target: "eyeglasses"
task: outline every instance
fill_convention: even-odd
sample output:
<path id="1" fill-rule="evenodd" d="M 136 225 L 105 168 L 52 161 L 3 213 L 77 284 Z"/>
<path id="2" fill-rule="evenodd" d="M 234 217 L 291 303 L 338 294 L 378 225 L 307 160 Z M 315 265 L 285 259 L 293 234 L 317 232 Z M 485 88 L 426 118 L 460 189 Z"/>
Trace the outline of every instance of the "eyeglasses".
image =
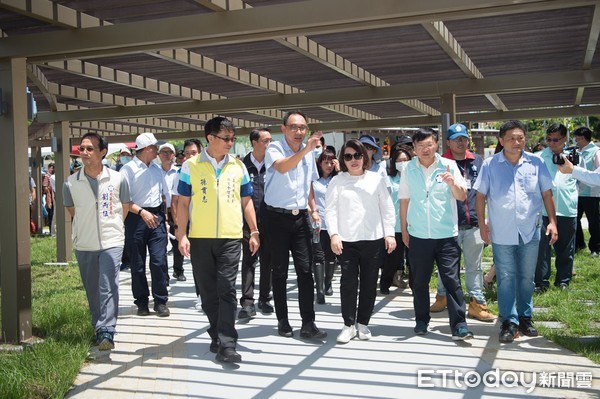
<path id="1" fill-rule="evenodd" d="M 344 161 L 351 161 L 352 159 L 359 160 L 363 158 L 363 154 L 359 152 L 356 152 L 352 154 L 351 153 L 347 153 L 343 154 L 343 157 Z"/>
<path id="2" fill-rule="evenodd" d="M 274 140 L 271 138 L 267 139 L 259 140 L 261 143 L 266 144 L 270 143 Z"/>
<path id="3" fill-rule="evenodd" d="M 564 139 L 565 138 L 553 138 L 547 137 L 546 140 L 546 142 L 549 142 L 556 143 Z"/>
<path id="4" fill-rule="evenodd" d="M 286 125 L 287 127 L 293 131 L 298 131 L 305 132 L 308 130 L 308 126 L 306 125 L 297 125 L 294 124 L 290 125 Z"/>
<path id="5" fill-rule="evenodd" d="M 174 154 L 170 151 L 161 151 L 160 150 L 159 155 L 168 156 L 172 155 Z"/>
<path id="6" fill-rule="evenodd" d="M 79 152 L 85 152 L 83 151 L 91 152 L 95 151 L 96 148 L 92 146 L 79 146 L 78 148 Z"/>
<path id="7" fill-rule="evenodd" d="M 237 138 L 235 137 L 229 137 L 227 138 L 221 137 L 217 135 L 212 135 L 212 136 L 217 138 L 225 142 L 232 143 L 236 142 Z"/>

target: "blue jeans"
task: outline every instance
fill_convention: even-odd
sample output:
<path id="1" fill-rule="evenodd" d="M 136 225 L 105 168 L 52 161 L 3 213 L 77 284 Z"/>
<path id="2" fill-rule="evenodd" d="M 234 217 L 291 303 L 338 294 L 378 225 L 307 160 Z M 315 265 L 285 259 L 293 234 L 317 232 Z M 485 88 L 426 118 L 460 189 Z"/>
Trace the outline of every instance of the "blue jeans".
<path id="1" fill-rule="evenodd" d="M 465 267 L 465 281 L 466 289 L 470 297 L 474 297 L 477 303 L 485 305 L 486 301 L 482 289 L 483 285 L 482 268 L 481 263 L 484 246 L 484 242 L 481 238 L 479 228 L 472 228 L 458 231 L 458 242 L 462 249 L 463 259 Z M 438 278 L 437 295 L 446 296 L 446 291 L 444 287 L 438 271 Z"/>
<path id="2" fill-rule="evenodd" d="M 525 244 L 519 235 L 519 245 L 503 245 L 492 243 L 493 254 L 496 270 L 498 305 L 500 317 L 503 321 L 510 321 L 519 325 L 518 317 L 531 317 L 533 310 L 533 301 L 534 281 L 539 245 L 539 229 L 530 242 Z"/>
<path id="3" fill-rule="evenodd" d="M 140 216 L 130 212 L 125 220 L 125 248 L 128 254 L 130 261 L 132 293 L 135 300 L 134 303 L 139 306 L 148 306 L 150 293 L 146 273 L 146 253 L 150 254 L 149 267 L 152 281 L 151 286 L 155 305 L 167 303 L 168 299 L 167 284 L 168 280 L 167 247 L 167 233 L 164 213 L 158 212 L 158 227 L 152 229 L 147 226 Z"/>

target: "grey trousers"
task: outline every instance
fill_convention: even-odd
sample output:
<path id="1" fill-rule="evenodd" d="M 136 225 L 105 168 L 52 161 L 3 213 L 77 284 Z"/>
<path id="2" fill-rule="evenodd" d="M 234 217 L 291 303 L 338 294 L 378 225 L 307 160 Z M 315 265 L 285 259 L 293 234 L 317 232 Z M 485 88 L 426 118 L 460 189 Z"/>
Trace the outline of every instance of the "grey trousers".
<path id="1" fill-rule="evenodd" d="M 97 251 L 74 251 L 79 265 L 80 273 L 87 298 L 91 314 L 91 321 L 95 331 L 107 331 L 111 333 L 115 333 L 118 314 L 119 292 L 119 275 L 120 265 L 123 247 L 115 247 Z"/>

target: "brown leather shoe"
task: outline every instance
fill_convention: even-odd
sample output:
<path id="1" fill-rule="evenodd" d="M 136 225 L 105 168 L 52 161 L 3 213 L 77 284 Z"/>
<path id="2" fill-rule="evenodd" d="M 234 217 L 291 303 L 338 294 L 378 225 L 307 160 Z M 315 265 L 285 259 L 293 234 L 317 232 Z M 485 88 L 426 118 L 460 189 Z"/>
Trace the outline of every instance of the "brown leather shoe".
<path id="1" fill-rule="evenodd" d="M 442 312 L 447 306 L 447 300 L 446 296 L 436 295 L 436 297 L 435 302 L 431 305 L 430 310 L 431 313 L 435 313 Z"/>
<path id="2" fill-rule="evenodd" d="M 468 308 L 468 316 L 475 319 L 486 322 L 492 322 L 495 320 L 495 316 L 489 311 L 486 305 L 480 304 L 476 301 L 474 297 L 471 297 Z"/>

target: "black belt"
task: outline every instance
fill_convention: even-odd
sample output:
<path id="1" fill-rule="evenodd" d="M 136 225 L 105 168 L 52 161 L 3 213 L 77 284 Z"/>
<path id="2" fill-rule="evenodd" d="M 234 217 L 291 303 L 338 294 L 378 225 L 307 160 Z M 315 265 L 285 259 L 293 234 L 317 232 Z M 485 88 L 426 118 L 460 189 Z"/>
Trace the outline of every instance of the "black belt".
<path id="1" fill-rule="evenodd" d="M 283 208 L 279 208 L 270 206 L 265 204 L 265 208 L 266 210 L 278 213 L 285 214 L 293 215 L 295 216 L 301 214 L 306 214 L 308 210 L 304 209 L 296 209 L 290 210 Z"/>
<path id="2" fill-rule="evenodd" d="M 473 224 L 475 225 L 462 225 L 458 226 L 458 229 L 461 230 L 468 230 L 473 228 L 477 228 L 479 227 L 478 224 Z"/>
<path id="3" fill-rule="evenodd" d="M 164 212 L 163 210 L 163 206 L 160 206 L 156 207 L 141 207 L 145 210 L 151 213 L 156 214 L 161 213 L 159 212 Z"/>

